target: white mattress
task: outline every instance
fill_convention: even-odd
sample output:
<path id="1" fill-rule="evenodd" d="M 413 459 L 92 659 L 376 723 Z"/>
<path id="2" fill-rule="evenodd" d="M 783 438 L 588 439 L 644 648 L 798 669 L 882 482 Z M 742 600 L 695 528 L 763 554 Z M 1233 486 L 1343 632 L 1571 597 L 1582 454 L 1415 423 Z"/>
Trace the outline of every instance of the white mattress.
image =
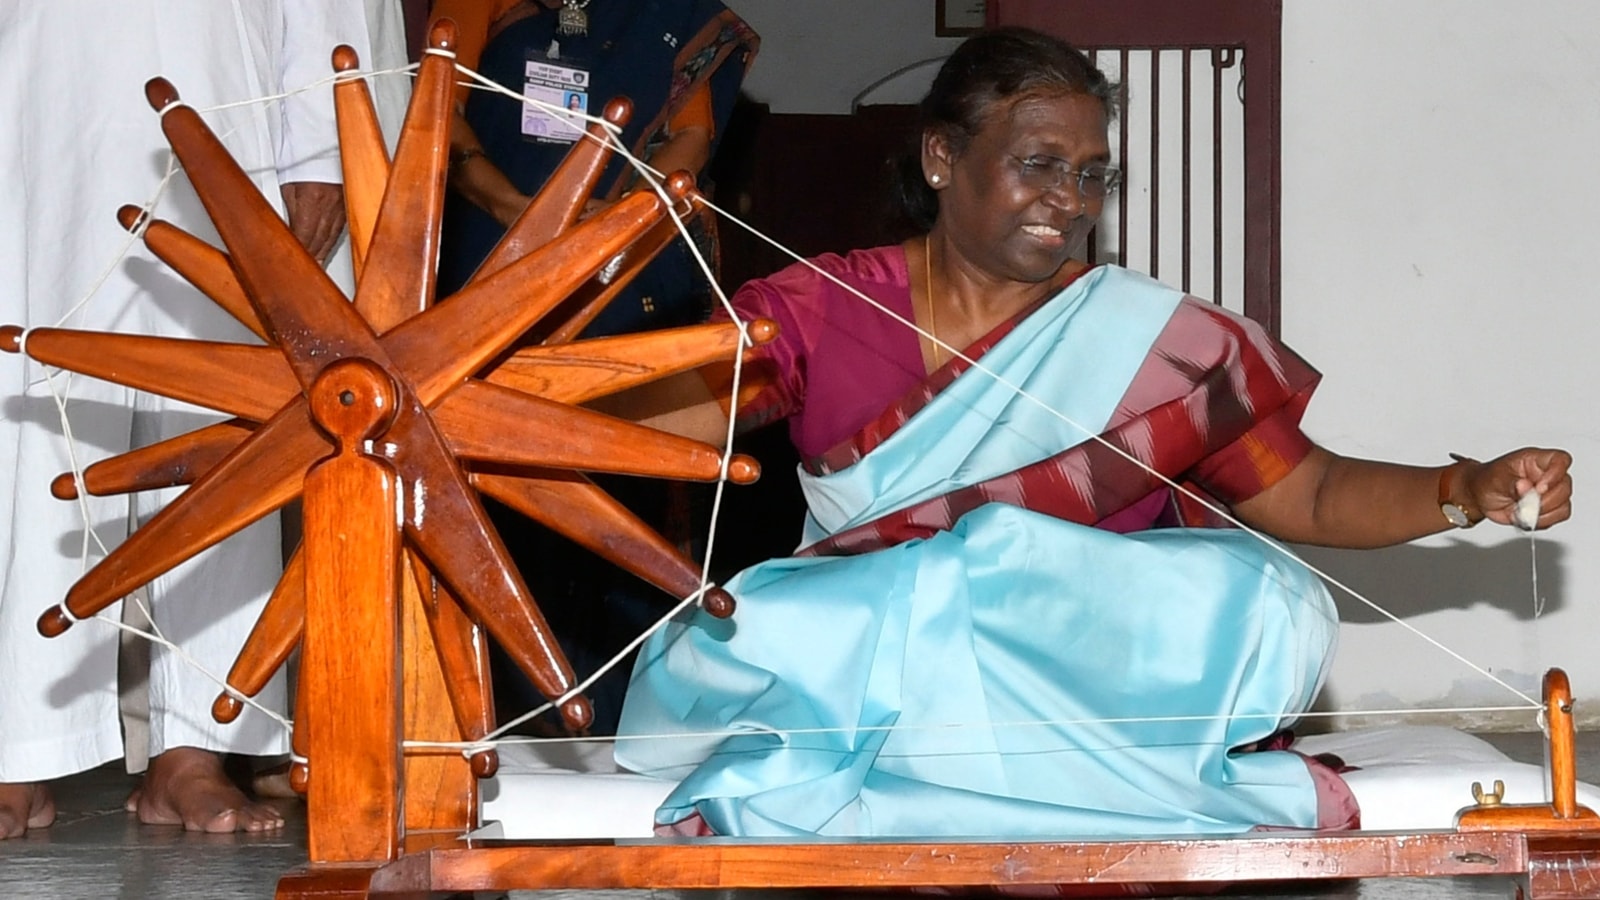
<path id="1" fill-rule="evenodd" d="M 1449 728 L 1405 726 L 1335 733 L 1301 739 L 1294 748 L 1310 754 L 1333 753 L 1360 770 L 1344 774 L 1359 803 L 1365 831 L 1410 831 L 1452 828 L 1457 811 L 1472 804 L 1471 785 L 1475 781 L 1490 789 L 1497 779 L 1505 784 L 1505 803 L 1546 802 L 1549 782 L 1542 766 L 1515 762 L 1484 740 Z M 528 839 L 590 839 L 652 836 L 653 812 L 673 787 L 673 783 L 622 771 L 614 763 L 608 742 L 502 746 L 500 773 L 484 783 L 482 813 L 486 826 L 480 836 Z M 1578 803 L 1600 811 L 1600 789 L 1579 783 Z"/>

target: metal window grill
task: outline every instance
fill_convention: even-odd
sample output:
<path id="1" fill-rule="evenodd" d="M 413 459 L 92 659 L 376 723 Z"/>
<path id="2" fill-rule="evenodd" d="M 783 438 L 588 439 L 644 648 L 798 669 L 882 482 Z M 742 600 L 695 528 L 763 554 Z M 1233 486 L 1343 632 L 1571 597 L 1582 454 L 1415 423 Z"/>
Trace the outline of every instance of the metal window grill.
<path id="1" fill-rule="evenodd" d="M 1275 336 L 1280 328 L 1279 191 L 1281 4 L 1278 0 L 992 0 L 991 23 L 1022 25 L 1055 34 L 1086 50 L 1101 68 L 1124 86 L 1125 105 L 1112 134 L 1113 153 L 1126 172 L 1125 186 L 1104 214 L 1090 250 L 1093 257 L 1139 270 L 1262 322 Z"/>

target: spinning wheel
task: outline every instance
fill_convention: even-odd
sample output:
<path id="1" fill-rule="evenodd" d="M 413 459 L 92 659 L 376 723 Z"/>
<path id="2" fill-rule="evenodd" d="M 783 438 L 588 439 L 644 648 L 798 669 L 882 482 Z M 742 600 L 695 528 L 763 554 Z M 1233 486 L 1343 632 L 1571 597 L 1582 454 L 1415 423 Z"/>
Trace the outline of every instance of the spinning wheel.
<path id="1" fill-rule="evenodd" d="M 486 738 L 493 726 L 480 623 L 577 729 L 588 725 L 593 711 L 475 495 L 488 494 L 681 598 L 701 590 L 700 570 L 583 475 L 584 471 L 697 480 L 721 478 L 725 465 L 717 448 L 581 409 L 582 402 L 732 356 L 742 339 L 736 324 L 712 325 L 576 343 L 566 343 L 676 232 L 672 215 L 689 213 L 696 197 L 689 175 L 671 176 L 661 193 L 635 192 L 581 224 L 576 220 L 610 154 L 596 123 L 467 287 L 446 303 L 432 307 L 454 83 L 453 25 L 435 27 L 393 162 L 388 159 L 365 83 L 352 77 L 334 87 L 358 288 L 349 301 L 310 257 L 194 110 L 162 78 L 149 82 L 145 93 L 227 248 L 225 253 L 164 222 L 143 223 L 135 207 L 120 212 L 125 227 L 146 225 L 145 240 L 155 253 L 267 342 L 260 346 L 49 329 L 3 329 L 0 345 L 43 362 L 222 411 L 234 419 L 96 464 L 84 472 L 83 489 L 101 495 L 188 484 L 189 488 L 84 576 L 38 625 L 50 637 L 301 495 L 309 473 L 336 448 L 346 424 L 373 464 L 393 471 L 387 509 L 371 527 L 397 532 L 390 568 L 411 572 L 392 622 L 407 621 L 403 640 L 387 643 L 391 670 L 406 647 L 406 694 L 419 709 L 430 692 L 447 694 L 456 728 L 404 737 L 472 742 Z M 329 593 L 330 609 L 308 609 L 307 555 L 318 552 L 310 540 L 291 559 L 212 711 L 229 722 L 307 635 L 307 619 L 374 621 L 360 594 Z M 316 732 L 335 727 L 315 712 L 346 690 L 338 669 L 307 665 L 295 735 L 296 754 L 318 765 Z M 319 501 L 306 533 L 359 543 L 358 526 L 340 524 L 341 509 Z M 725 468 L 734 482 L 754 481 L 758 467 L 737 456 Z M 714 588 L 701 599 L 714 614 L 731 614 L 732 598 Z M 305 653 L 326 662 L 337 650 L 311 630 Z M 472 773 L 485 777 L 497 766 L 492 750 L 473 757 Z M 626 121 L 630 106 L 619 99 L 604 110 L 610 124 Z M 353 50 L 338 48 L 333 66 L 349 72 L 358 66 Z M 69 474 L 52 485 L 57 497 L 72 498 L 79 489 Z M 543 344 L 510 348 L 538 325 Z M 318 779 L 301 763 L 293 778 L 301 787 Z M 595 278 L 608 261 L 621 257 L 611 278 Z M 375 635 L 356 632 L 351 639 L 386 646 Z M 330 395 L 325 415 L 312 398 Z M 369 513 L 350 509 L 349 523 Z"/>
<path id="2" fill-rule="evenodd" d="M 583 223 L 576 220 L 609 155 L 599 140 L 580 142 L 462 293 L 432 307 L 453 84 L 452 26 L 435 26 L 394 161 L 388 160 L 364 83 L 352 77 L 334 87 L 358 288 L 349 302 L 310 258 L 195 112 L 160 78 L 146 92 L 226 247 L 226 254 L 169 225 L 121 212 L 156 254 L 267 342 L 258 346 L 42 329 L 0 328 L 0 347 L 69 369 L 223 411 L 234 419 L 91 466 L 80 485 L 65 475 L 53 487 L 62 498 L 190 485 L 177 499 L 96 566 L 39 623 L 52 636 L 303 493 L 306 536 L 242 651 L 213 714 L 228 721 L 299 643 L 303 647 L 294 780 L 308 795 L 309 867 L 280 881 L 279 897 L 356 897 L 519 888 L 671 888 L 1158 883 L 1425 875 L 1518 875 L 1532 897 L 1600 896 L 1600 829 L 1572 797 L 1570 693 L 1558 672 L 1546 684 L 1547 714 L 1558 739 L 1554 804 L 1464 813 L 1460 830 L 1407 835 L 1357 833 L 1099 841 L 652 842 L 535 844 L 462 838 L 479 823 L 475 779 L 495 771 L 495 755 L 401 750 L 406 742 L 478 743 L 493 729 L 480 625 L 495 637 L 576 729 L 592 715 L 567 664 L 476 498 L 484 492 L 683 598 L 702 590 L 697 568 L 580 473 L 591 471 L 671 478 L 754 480 L 758 467 L 709 446 L 582 410 L 582 402 L 729 357 L 744 340 L 737 325 L 718 325 L 570 343 L 583 324 L 676 233 L 674 220 L 697 202 L 689 177 L 670 177 L 661 192 L 635 192 Z M 701 598 L 712 613 L 731 614 L 732 598 L 713 589 Z M 351 50 L 334 52 L 338 71 L 357 67 Z M 605 109 L 612 124 L 630 114 L 625 101 Z M 757 342 L 772 336 L 770 322 L 745 329 Z"/>

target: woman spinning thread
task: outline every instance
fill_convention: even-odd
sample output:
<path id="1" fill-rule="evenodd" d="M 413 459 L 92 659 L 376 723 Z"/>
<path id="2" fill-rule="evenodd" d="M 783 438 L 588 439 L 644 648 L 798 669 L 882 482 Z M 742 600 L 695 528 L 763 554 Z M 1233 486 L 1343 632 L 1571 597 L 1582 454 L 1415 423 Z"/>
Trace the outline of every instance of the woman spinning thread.
<path id="1" fill-rule="evenodd" d="M 897 195 L 917 234 L 900 244 L 820 258 L 747 285 L 732 300 L 740 317 L 776 319 L 781 332 L 746 370 L 767 380 L 737 415 L 742 424 L 784 418 L 803 459 L 808 512 L 801 554 L 749 568 L 726 586 L 741 600 L 737 622 L 675 621 L 642 648 L 623 716 L 617 759 L 630 769 L 682 780 L 658 812 L 658 828 L 686 833 L 876 835 L 1215 833 L 1273 826 L 1351 827 L 1357 814 L 1349 790 L 1331 769 L 1281 749 L 1250 752 L 1309 709 L 1321 685 L 1338 625 L 1325 587 L 1299 562 L 1241 531 L 1196 527 L 1172 483 L 1217 499 L 1241 523 L 1280 540 L 1349 548 L 1383 547 L 1487 519 L 1509 525 L 1528 491 L 1539 495 L 1538 528 L 1570 516 L 1569 454 L 1528 448 L 1487 461 L 1416 467 L 1344 457 L 1315 444 L 1298 425 L 1320 376 L 1254 324 L 1125 269 L 1076 260 L 1117 179 L 1107 139 L 1116 90 L 1081 53 L 1043 34 L 1008 28 L 972 37 L 945 63 L 923 103 L 920 146 L 901 166 Z M 694 376 L 617 409 L 658 426 L 713 439 L 727 423 L 724 405 Z M 887 312 L 856 301 L 850 289 L 872 296 Z"/>

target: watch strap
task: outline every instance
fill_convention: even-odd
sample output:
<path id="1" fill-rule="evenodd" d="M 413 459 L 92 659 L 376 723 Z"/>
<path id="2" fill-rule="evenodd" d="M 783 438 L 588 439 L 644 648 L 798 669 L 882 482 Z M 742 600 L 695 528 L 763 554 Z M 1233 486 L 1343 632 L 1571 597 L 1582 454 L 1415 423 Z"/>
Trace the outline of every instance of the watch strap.
<path id="1" fill-rule="evenodd" d="M 1441 512 L 1451 525 L 1461 528 L 1470 528 L 1484 518 L 1482 513 L 1456 503 L 1452 499 L 1458 473 L 1468 464 L 1477 464 L 1478 460 L 1451 452 L 1452 464 L 1441 470 L 1438 485 L 1438 501 Z"/>

